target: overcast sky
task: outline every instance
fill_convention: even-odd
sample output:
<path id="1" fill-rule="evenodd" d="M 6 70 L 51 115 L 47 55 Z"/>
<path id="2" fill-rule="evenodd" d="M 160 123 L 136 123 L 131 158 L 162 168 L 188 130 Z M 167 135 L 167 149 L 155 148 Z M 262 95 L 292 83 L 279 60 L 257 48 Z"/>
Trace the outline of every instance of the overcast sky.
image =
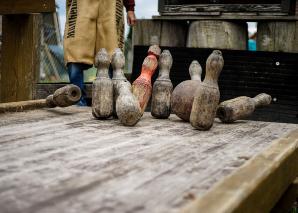
<path id="1" fill-rule="evenodd" d="M 158 10 L 157 12 L 158 4 L 158 0 L 135 0 L 136 6 L 136 8 L 135 9 L 137 18 L 151 18 L 153 14 L 154 15 L 158 15 Z M 58 13 L 59 13 L 61 29 L 63 35 L 64 30 L 65 20 L 65 1 L 67 0 L 56 0 L 57 5 L 58 3 L 59 8 Z M 256 30 L 256 24 L 254 23 L 249 23 L 249 31 L 252 32 Z"/>

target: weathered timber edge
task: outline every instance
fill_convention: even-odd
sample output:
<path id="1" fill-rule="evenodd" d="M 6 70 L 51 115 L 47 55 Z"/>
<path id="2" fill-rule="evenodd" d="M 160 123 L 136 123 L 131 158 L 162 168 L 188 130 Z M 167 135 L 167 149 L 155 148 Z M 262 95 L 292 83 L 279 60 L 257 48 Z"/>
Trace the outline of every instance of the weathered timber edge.
<path id="1" fill-rule="evenodd" d="M 12 112 L 21 112 L 27 110 L 32 110 L 46 107 L 46 103 L 45 99 L 40 99 L 40 100 L 22 101 L 18 102 L 0 103 L 0 115 L 1 113 Z"/>
<path id="2" fill-rule="evenodd" d="M 279 213 L 290 212 L 290 211 L 293 206 L 293 205 L 298 197 L 298 176 L 292 184 L 291 184 L 278 202 L 272 210 L 271 213 Z"/>
<path id="3" fill-rule="evenodd" d="M 275 16 L 271 14 L 265 15 L 250 15 L 238 13 L 239 14 L 235 13 L 231 14 L 223 14 L 219 16 L 220 15 L 208 15 L 204 14 L 200 15 L 188 15 L 184 14 L 166 15 L 161 15 L 163 16 L 156 15 L 152 17 L 155 20 L 172 20 L 170 21 L 177 20 L 237 20 L 235 19 L 242 21 L 258 21 L 263 20 L 290 21 L 294 21 L 298 20 L 298 16 L 290 15 L 292 16 Z"/>
<path id="4" fill-rule="evenodd" d="M 288 187 L 298 175 L 298 128 L 286 136 L 277 140 L 267 149 L 253 158 L 232 174 L 217 184 L 204 195 L 196 199 L 181 211 L 183 213 L 189 213 L 202 212 L 215 213 L 222 212 L 226 213 L 231 212 L 236 213 L 248 213 L 269 212 L 277 202 Z"/>

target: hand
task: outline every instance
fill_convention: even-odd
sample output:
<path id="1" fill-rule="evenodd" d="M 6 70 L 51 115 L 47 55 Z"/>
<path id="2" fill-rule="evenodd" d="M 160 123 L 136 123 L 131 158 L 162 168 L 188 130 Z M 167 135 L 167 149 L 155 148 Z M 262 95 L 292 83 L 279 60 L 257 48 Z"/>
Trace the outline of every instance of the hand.
<path id="1" fill-rule="evenodd" d="M 133 11 L 128 11 L 127 14 L 127 22 L 129 26 L 134 26 L 135 25 L 137 20 L 135 14 L 135 12 Z"/>

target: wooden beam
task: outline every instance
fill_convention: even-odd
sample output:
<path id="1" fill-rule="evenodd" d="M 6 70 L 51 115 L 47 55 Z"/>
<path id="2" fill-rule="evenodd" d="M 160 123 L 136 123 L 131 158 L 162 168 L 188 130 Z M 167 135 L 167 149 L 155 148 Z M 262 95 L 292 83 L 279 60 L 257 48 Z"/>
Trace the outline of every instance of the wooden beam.
<path id="1" fill-rule="evenodd" d="M 32 13 L 51 12 L 55 12 L 55 1 L 53 0 L 2 0 L 4 1 L 0 1 L 0 14 L 25 14 Z"/>
<path id="2" fill-rule="evenodd" d="M 247 29 L 247 23 L 243 22 L 237 22 L 218 20 L 199 20 L 191 23 L 189 28 L 186 47 L 199 48 L 212 48 L 242 50 L 246 50 L 247 48 L 248 34 Z"/>
<path id="3" fill-rule="evenodd" d="M 285 137 L 277 140 L 266 150 L 250 160 L 235 172 L 217 184 L 203 196 L 194 201 L 184 209 L 181 211 L 184 213 L 205 212 L 212 213 L 219 212 L 248 213 L 269 212 L 285 191 L 298 175 L 298 164 L 292 162 L 298 162 L 298 128 Z"/>
<path id="4" fill-rule="evenodd" d="M 298 53 L 298 22 L 296 21 L 287 22 L 283 21 L 266 21 L 262 22 L 258 22 L 257 50 L 260 51 L 287 52 Z"/>
<path id="5" fill-rule="evenodd" d="M 143 19 L 138 21 L 136 25 L 133 29 L 133 45 L 150 45 L 151 37 L 153 35 L 158 37 L 161 46 L 184 47 L 186 42 L 186 38 L 188 27 L 186 21 L 175 21 L 177 22 L 169 21 L 161 21 L 155 20 Z"/>
<path id="6" fill-rule="evenodd" d="M 154 20 L 204 20 L 234 20 L 236 19 L 242 21 L 255 21 L 266 20 L 287 21 L 293 21 L 298 20 L 298 5 L 297 8 L 297 15 L 295 16 L 283 16 L 270 13 L 271 14 L 264 14 L 260 15 L 248 13 L 221 13 L 221 15 L 215 15 L 213 16 L 209 15 L 195 14 L 197 15 L 182 14 L 174 13 L 176 14 L 172 15 L 152 16 Z"/>
<path id="7" fill-rule="evenodd" d="M 14 112 L 21 112 L 27 110 L 33 110 L 46 107 L 46 101 L 45 99 L 42 99 L 38 100 L 24 101 L 16 102 L 4 103 L 0 103 L 0 115 L 1 113 Z"/>
<path id="8" fill-rule="evenodd" d="M 282 197 L 275 206 L 272 210 L 271 213 L 281 213 L 290 212 L 290 211 L 293 206 L 293 205 L 298 197 L 298 177 L 297 177 L 294 182 L 290 185 L 286 192 L 284 193 Z"/>
<path id="9" fill-rule="evenodd" d="M 41 19 L 39 14 L 31 15 L 7 15 L 3 16 L 2 52 L 2 60 L 0 72 L 1 76 L 0 83 L 0 102 L 8 102 L 30 100 L 34 94 L 34 86 L 38 79 L 39 67 L 39 51 L 40 21 Z"/>
<path id="10" fill-rule="evenodd" d="M 164 11 L 162 11 L 162 14 L 166 15 L 168 13 L 173 13 L 182 12 L 186 14 L 188 13 L 205 12 L 283 12 L 280 4 L 194 4 L 192 5 L 167 5 L 164 7 Z"/>

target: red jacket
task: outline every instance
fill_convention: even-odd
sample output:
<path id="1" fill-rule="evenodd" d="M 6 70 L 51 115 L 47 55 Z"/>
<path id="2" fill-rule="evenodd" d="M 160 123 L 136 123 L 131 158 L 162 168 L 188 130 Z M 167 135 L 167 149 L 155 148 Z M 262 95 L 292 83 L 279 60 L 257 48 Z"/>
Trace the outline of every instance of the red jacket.
<path id="1" fill-rule="evenodd" d="M 133 0 L 123 0 L 123 3 L 127 11 L 134 11 L 135 3 L 135 1 Z"/>

